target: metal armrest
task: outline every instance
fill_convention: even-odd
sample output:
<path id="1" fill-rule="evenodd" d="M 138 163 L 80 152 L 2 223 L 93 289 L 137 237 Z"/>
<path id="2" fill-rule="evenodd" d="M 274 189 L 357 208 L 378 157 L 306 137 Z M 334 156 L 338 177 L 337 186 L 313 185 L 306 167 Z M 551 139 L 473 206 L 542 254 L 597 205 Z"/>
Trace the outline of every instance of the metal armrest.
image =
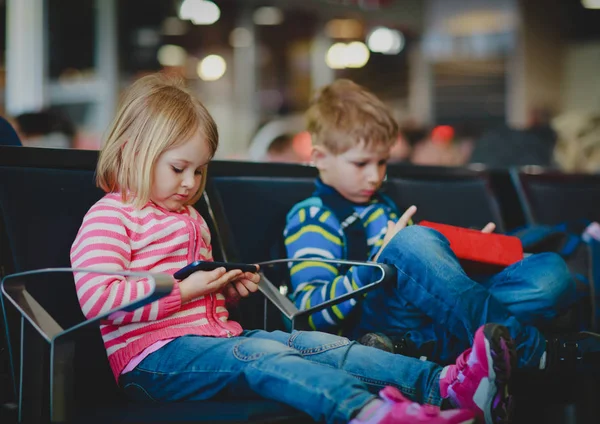
<path id="1" fill-rule="evenodd" d="M 328 263 L 340 265 L 363 266 L 374 268 L 381 271 L 381 276 L 375 281 L 355 290 L 326 301 L 320 304 L 304 310 L 300 310 L 290 301 L 288 297 L 281 293 L 276 286 L 261 273 L 261 279 L 259 283 L 259 289 L 280 311 L 285 316 L 292 321 L 292 330 L 294 327 L 296 318 L 310 315 L 349 299 L 357 297 L 375 288 L 380 284 L 388 284 L 395 279 L 396 272 L 395 268 L 389 265 L 375 262 L 367 262 L 343 260 L 338 260 L 318 258 L 287 258 L 267 261 L 257 263 L 262 267 L 267 267 L 282 263 L 297 262 L 315 262 Z"/>
<path id="2" fill-rule="evenodd" d="M 143 272 L 119 271 L 111 271 L 88 268 L 46 268 L 7 275 L 2 281 L 1 286 L 2 292 L 22 315 L 39 333 L 43 337 L 49 342 L 59 337 L 83 327 L 99 321 L 118 311 L 132 311 L 147 304 L 151 303 L 171 293 L 174 282 L 173 277 L 168 274 Z M 112 309 L 93 318 L 87 319 L 69 328 L 63 329 L 31 295 L 26 289 L 22 279 L 37 275 L 52 273 L 77 273 L 75 272 L 103 275 L 110 275 L 142 278 L 146 278 L 153 284 L 152 289 L 147 295 L 127 304 Z"/>
<path id="3" fill-rule="evenodd" d="M 21 315 L 21 331 L 19 403 L 19 422 L 26 421 L 38 422 L 42 417 L 44 399 L 39 393 L 46 381 L 43 375 L 43 367 L 36 367 L 36 360 L 40 364 L 41 359 L 35 357 L 43 347 L 40 343 L 41 339 L 35 336 L 36 332 L 49 346 L 50 357 L 49 376 L 50 388 L 49 392 L 50 418 L 51 422 L 65 422 L 69 420 L 72 410 L 72 383 L 74 348 L 74 343 L 64 336 L 87 326 L 94 324 L 118 311 L 131 311 L 157 300 L 171 293 L 174 283 L 173 277 L 169 274 L 125 271 L 110 271 L 98 269 L 74 268 L 47 268 L 8 275 L 2 280 L 0 287 L 3 294 L 1 298 L 7 336 L 7 345 L 15 384 L 14 368 L 4 296 L 10 301 Z M 41 283 L 37 276 L 54 273 L 69 273 L 70 279 L 75 272 L 103 275 L 112 275 L 148 279 L 153 287 L 148 294 L 125 305 L 119 306 L 90 319 L 86 319 L 68 328 L 63 328 L 26 289 L 26 281 L 36 285 Z M 23 398 L 28 402 L 27 417 L 23 418 Z M 26 326 L 25 321 L 29 322 L 32 326 Z M 29 343 L 26 347 L 25 338 Z M 28 367 L 23 366 L 27 361 Z M 23 384 L 26 380 L 30 384 Z"/>

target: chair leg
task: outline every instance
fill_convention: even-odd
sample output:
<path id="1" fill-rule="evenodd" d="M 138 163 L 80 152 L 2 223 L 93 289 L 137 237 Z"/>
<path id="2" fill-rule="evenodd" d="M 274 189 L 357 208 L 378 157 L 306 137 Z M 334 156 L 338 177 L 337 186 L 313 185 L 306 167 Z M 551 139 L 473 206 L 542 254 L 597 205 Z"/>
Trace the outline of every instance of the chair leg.
<path id="1" fill-rule="evenodd" d="M 49 395 L 46 389 L 48 380 L 46 377 L 48 375 L 49 349 L 49 345 L 30 324 L 21 317 L 21 339 L 19 405 L 19 423 L 34 423 L 47 422 L 49 417 Z"/>
<path id="2" fill-rule="evenodd" d="M 52 373 L 50 379 L 50 388 L 51 392 L 50 405 L 51 420 L 53 423 L 66 422 L 70 422 L 73 416 L 72 411 L 74 403 L 74 394 L 73 390 L 74 384 L 74 370 L 73 366 L 74 362 L 74 357 L 75 343 L 70 340 L 56 339 L 52 345 L 51 351 L 52 365 Z"/>

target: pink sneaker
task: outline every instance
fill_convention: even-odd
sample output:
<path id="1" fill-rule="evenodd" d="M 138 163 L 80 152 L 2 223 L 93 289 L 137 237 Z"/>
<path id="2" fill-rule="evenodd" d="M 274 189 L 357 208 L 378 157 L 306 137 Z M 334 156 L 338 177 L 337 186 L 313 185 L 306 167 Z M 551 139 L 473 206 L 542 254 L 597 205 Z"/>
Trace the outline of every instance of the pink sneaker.
<path id="1" fill-rule="evenodd" d="M 508 383 L 512 370 L 516 363 L 516 353 L 514 349 L 514 344 L 506 327 L 496 324 L 486 324 L 478 329 L 475 335 L 473 347 L 464 352 L 457 360 L 456 364 L 444 368 L 440 377 L 440 388 L 442 397 L 449 398 L 457 407 L 467 409 L 474 412 L 479 419 L 485 419 L 486 424 L 509 422 L 511 413 L 510 397 L 508 393 Z"/>
<path id="2" fill-rule="evenodd" d="M 399 390 L 388 385 L 387 387 L 380 391 L 380 396 L 384 401 L 383 405 L 377 409 L 366 420 L 353 419 L 349 424 L 421 424 L 425 423 L 430 424 L 471 424 L 475 422 L 475 416 L 473 412 L 459 409 L 442 411 L 437 407 L 430 405 L 420 405 L 405 398 Z"/>

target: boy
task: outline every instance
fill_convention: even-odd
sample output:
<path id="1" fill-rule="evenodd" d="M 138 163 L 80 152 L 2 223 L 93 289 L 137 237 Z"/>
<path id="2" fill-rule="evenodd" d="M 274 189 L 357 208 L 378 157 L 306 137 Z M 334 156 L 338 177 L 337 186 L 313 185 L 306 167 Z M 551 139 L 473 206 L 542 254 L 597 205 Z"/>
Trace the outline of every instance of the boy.
<path id="1" fill-rule="evenodd" d="M 320 90 L 307 113 L 307 123 L 313 145 L 312 159 L 319 172 L 314 196 L 296 205 L 289 213 L 284 234 L 288 258 L 316 257 L 334 259 L 373 260 L 394 265 L 398 272 L 395 287 L 379 287 L 358 301 L 350 300 L 312 315 L 308 323 L 313 329 L 336 331 L 369 344 L 412 356 L 427 356 L 429 360 L 448 364 L 470 344 L 477 328 L 485 322 L 498 322 L 508 327 L 516 343 L 520 366 L 544 369 L 547 364 L 571 362 L 563 359 L 579 360 L 586 354 L 600 351 L 600 336 L 582 332 L 573 337 L 575 349 L 567 349 L 571 344 L 561 339 L 547 340 L 532 324 L 551 320 L 576 299 L 575 285 L 564 261 L 557 254 L 547 253 L 533 255 L 478 283 L 467 276 L 449 247 L 448 241 L 437 231 L 419 226 L 407 226 L 417 209 L 413 205 L 400 217 L 393 202 L 379 191 L 384 180 L 391 147 L 397 138 L 398 126 L 384 104 L 366 89 L 347 80 L 339 80 Z M 316 262 L 304 262 L 291 267 L 292 300 L 303 309 L 354 290 L 372 281 L 369 268 L 353 267 L 347 270 Z M 493 232 L 493 225 L 488 225 L 484 231 Z"/>

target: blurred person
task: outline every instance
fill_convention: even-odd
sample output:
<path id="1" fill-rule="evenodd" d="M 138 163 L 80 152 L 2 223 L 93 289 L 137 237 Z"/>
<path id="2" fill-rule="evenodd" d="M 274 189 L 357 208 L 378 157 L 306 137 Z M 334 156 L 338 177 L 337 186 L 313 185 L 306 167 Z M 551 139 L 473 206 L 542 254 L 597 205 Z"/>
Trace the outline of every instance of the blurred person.
<path id="1" fill-rule="evenodd" d="M 295 135 L 289 134 L 284 134 L 277 137 L 272 141 L 267 150 L 264 160 L 268 162 L 291 163 L 308 163 L 310 159 L 310 135 L 306 132 L 302 132 Z"/>
<path id="2" fill-rule="evenodd" d="M 504 168 L 515 166 L 536 165 L 546 167 L 553 165 L 553 151 L 556 140 L 556 135 L 549 124 L 551 113 L 549 109 L 537 107 L 529 110 L 526 127 L 522 129 L 513 128 L 507 125 L 490 129 L 476 140 L 472 156 L 470 160 L 471 163 L 481 163 L 489 167 Z"/>
<path id="3" fill-rule="evenodd" d="M 427 138 L 427 129 L 412 120 L 408 120 L 400 125 L 399 131 L 396 143 L 393 144 L 390 150 L 390 156 L 389 163 L 405 163 L 410 162 L 410 159 L 415 147 Z"/>
<path id="4" fill-rule="evenodd" d="M 294 150 L 292 144 L 293 136 L 289 134 L 285 134 L 277 137 L 273 140 L 267 149 L 264 160 L 268 162 L 291 163 L 295 163 L 301 160 Z"/>
<path id="5" fill-rule="evenodd" d="M 15 123 L 16 129 L 24 146 L 31 147 L 60 148 L 72 148 L 76 133 L 75 126 L 64 114 L 52 109 L 46 109 L 38 112 L 30 112 L 21 114 L 15 117 Z"/>
<path id="6" fill-rule="evenodd" d="M 552 126 L 557 134 L 557 141 L 554 150 L 554 159 L 559 168 L 565 172 L 594 173 L 600 173 L 600 112 L 589 112 L 583 113 L 571 112 L 559 116 L 552 121 Z"/>
<path id="7" fill-rule="evenodd" d="M 416 145 L 411 156 L 411 162 L 417 165 L 440 166 L 460 166 L 464 164 L 470 154 L 470 150 L 467 145 L 462 141 L 457 140 L 455 127 L 447 125 L 440 125 L 433 128 L 429 137 Z M 463 148 L 467 146 L 467 149 Z"/>

